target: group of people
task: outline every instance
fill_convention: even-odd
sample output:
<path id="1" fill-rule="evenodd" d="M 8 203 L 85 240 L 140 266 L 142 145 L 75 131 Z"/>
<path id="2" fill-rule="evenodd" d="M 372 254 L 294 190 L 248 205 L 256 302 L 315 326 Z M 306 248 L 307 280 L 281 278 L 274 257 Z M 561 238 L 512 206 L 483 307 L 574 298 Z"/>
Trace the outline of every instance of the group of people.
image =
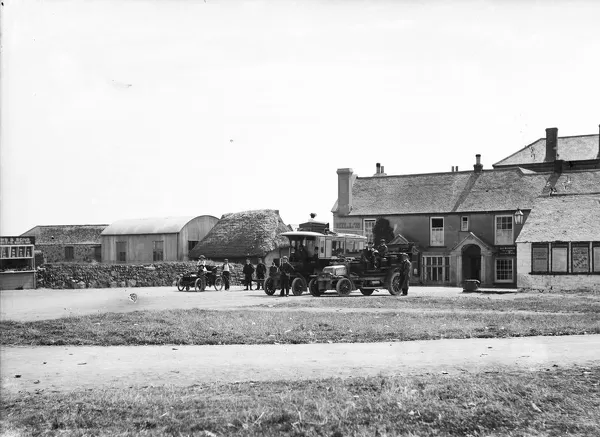
<path id="1" fill-rule="evenodd" d="M 382 238 L 378 247 L 375 250 L 373 242 L 369 241 L 361 256 L 361 260 L 369 266 L 371 265 L 376 269 L 381 267 L 382 259 L 386 258 L 389 251 L 385 239 Z M 401 253 L 402 263 L 401 261 L 400 272 L 402 296 L 406 296 L 408 294 L 409 284 L 412 267 L 407 253 Z"/>

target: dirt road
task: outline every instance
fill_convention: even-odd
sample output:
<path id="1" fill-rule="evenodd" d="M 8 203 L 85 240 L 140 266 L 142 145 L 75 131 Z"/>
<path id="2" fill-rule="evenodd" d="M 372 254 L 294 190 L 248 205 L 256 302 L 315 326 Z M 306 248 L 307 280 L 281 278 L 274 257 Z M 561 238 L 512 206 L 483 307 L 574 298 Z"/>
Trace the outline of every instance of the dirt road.
<path id="1" fill-rule="evenodd" d="M 466 372 L 499 371 L 507 367 L 537 371 L 575 365 L 586 366 L 600 365 L 600 335 L 581 336 L 446 340 L 386 343 L 221 346 L 47 347 L 2 347 L 2 389 L 10 392 L 43 390 L 48 391 L 64 391 L 105 387 L 153 386 L 164 385 L 187 386 L 200 383 L 217 382 L 317 379 L 331 377 L 338 377 L 438 373 L 454 374 Z"/>

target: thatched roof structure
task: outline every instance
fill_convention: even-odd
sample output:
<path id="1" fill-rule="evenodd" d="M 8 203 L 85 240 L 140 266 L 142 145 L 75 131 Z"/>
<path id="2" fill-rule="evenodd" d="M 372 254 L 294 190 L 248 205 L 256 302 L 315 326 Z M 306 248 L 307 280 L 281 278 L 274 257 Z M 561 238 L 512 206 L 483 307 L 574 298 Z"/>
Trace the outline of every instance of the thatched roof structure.
<path id="1" fill-rule="evenodd" d="M 278 210 L 253 210 L 234 213 L 225 214 L 209 232 L 189 253 L 190 258 L 196 259 L 201 255 L 215 259 L 229 258 L 230 260 L 248 257 L 263 257 L 271 251 L 290 246 L 287 237 L 280 236 L 282 232 L 291 231 L 290 227 L 286 226 L 280 216 Z"/>

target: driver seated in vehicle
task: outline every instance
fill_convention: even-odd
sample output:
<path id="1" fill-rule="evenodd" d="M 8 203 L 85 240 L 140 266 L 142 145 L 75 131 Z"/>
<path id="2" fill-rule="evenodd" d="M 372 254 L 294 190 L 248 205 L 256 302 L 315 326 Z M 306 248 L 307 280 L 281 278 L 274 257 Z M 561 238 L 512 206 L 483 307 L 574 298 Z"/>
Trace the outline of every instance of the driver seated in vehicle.
<path id="1" fill-rule="evenodd" d="M 361 261 L 365 262 L 368 268 L 372 265 L 375 269 L 376 267 L 376 257 L 375 255 L 377 251 L 374 249 L 372 240 L 367 243 L 367 247 L 363 249 L 363 251 L 361 255 Z"/>
<path id="2" fill-rule="evenodd" d="M 378 263 L 381 267 L 382 263 L 382 259 L 387 258 L 388 252 L 388 247 L 387 247 L 385 239 L 381 238 L 383 239 L 380 239 L 380 243 L 376 251 L 377 253 Z"/>
<path id="3" fill-rule="evenodd" d="M 200 255 L 197 265 L 198 271 L 198 275 L 204 275 L 208 270 L 206 264 L 206 259 L 204 255 Z"/>

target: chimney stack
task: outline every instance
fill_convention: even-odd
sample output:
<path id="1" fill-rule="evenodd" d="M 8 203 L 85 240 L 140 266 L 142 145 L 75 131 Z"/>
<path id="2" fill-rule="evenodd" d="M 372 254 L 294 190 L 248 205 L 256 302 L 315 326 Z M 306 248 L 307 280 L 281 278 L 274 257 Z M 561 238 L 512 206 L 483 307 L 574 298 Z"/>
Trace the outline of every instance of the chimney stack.
<path id="1" fill-rule="evenodd" d="M 556 160 L 558 155 L 557 150 L 558 128 L 546 128 L 546 151 L 545 162 L 552 162 Z"/>
<path id="2" fill-rule="evenodd" d="M 455 168 L 456 167 L 452 166 L 452 170 L 450 171 L 455 172 Z"/>
<path id="3" fill-rule="evenodd" d="M 338 178 L 338 215 L 342 216 L 348 214 L 352 209 L 352 182 L 353 170 L 350 168 L 341 168 L 337 170 Z"/>
<path id="4" fill-rule="evenodd" d="M 483 168 L 483 166 L 480 161 L 481 156 L 480 154 L 476 154 L 476 164 L 474 165 L 474 169 L 475 173 L 481 173 Z"/>
<path id="5" fill-rule="evenodd" d="M 386 174 L 384 172 L 384 166 L 381 166 L 380 169 L 380 175 L 385 176 Z"/>
<path id="6" fill-rule="evenodd" d="M 381 171 L 381 167 L 380 163 L 377 163 L 376 166 L 376 174 L 379 174 Z"/>

